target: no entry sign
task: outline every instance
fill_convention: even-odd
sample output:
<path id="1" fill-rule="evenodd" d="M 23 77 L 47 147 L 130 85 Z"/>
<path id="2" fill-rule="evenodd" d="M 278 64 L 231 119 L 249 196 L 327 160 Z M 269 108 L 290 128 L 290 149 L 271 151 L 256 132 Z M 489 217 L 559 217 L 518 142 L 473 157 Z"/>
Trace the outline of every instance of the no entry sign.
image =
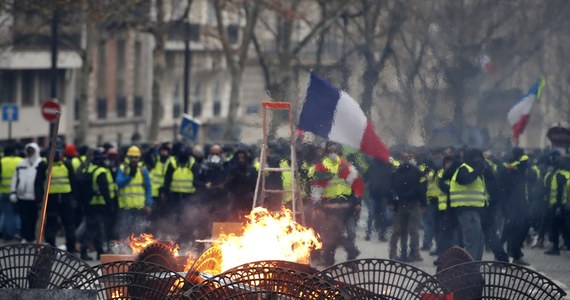
<path id="1" fill-rule="evenodd" d="M 61 107 L 57 99 L 50 99 L 43 103 L 41 107 L 41 112 L 43 117 L 46 121 L 51 122 L 55 121 L 55 120 L 57 116 L 57 112 L 61 112 Z"/>

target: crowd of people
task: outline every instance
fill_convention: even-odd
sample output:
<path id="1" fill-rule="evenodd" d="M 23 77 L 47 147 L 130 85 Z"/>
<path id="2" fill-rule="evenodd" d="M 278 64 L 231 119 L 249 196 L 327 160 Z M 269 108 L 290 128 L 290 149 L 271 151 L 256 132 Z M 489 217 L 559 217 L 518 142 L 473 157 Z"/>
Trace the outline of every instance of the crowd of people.
<path id="1" fill-rule="evenodd" d="M 292 195 L 288 192 L 293 184 L 298 185 L 299 197 L 303 202 L 306 224 L 319 233 L 324 248 L 314 252 L 314 260 L 325 266 L 333 265 L 337 247 L 344 247 L 349 261 L 361 255 L 355 242 L 357 224 L 364 204 L 367 208 L 365 239 L 370 241 L 374 233 L 378 242 L 389 242 L 389 258 L 409 262 L 422 261 L 421 251 L 431 251 L 429 255 L 439 255 L 452 246 L 461 246 L 476 260 L 482 259 L 485 248 L 493 252 L 496 260 L 528 265 L 522 251 L 525 240 L 536 235 L 536 247 L 550 246 L 546 254 L 559 256 L 561 249 L 570 249 L 570 160 L 557 151 L 527 153 L 518 147 L 498 158 L 490 151 L 468 148 L 417 148 L 403 147 L 392 149 L 390 163 L 374 159 L 335 143 L 322 144 L 302 143 L 297 148 L 298 177 L 294 181 L 291 172 L 266 172 L 266 189 L 285 190 L 281 194 L 270 193 L 263 203 L 272 211 L 291 206 Z M 258 172 L 262 163 L 255 146 L 215 144 L 200 147 L 178 142 L 155 145 L 134 145 L 123 147 L 105 144 L 95 148 L 70 144 L 56 147 L 48 200 L 44 240 L 55 247 L 58 232 L 64 233 L 66 251 L 78 253 L 82 259 L 91 260 L 87 250 L 94 248 L 98 256 L 109 250 L 112 241 L 126 239 L 129 235 L 150 232 L 202 250 L 204 245 L 198 241 L 210 239 L 213 222 L 242 221 L 252 208 Z M 37 240 L 37 226 L 47 175 L 47 155 L 36 143 L 30 143 L 23 147 L 6 146 L 0 160 L 1 234 L 4 241 L 33 242 Z M 289 144 L 277 142 L 269 145 L 267 166 L 286 169 L 291 167 Z M 559 245 L 561 234 L 565 245 Z"/>

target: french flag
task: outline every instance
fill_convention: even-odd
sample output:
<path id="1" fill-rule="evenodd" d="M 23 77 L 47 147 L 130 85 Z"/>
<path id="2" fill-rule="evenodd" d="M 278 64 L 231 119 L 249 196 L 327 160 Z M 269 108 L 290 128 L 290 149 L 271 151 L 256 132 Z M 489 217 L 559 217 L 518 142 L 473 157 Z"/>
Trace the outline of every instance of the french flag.
<path id="1" fill-rule="evenodd" d="M 389 151 L 375 132 L 373 125 L 367 118 L 357 102 L 351 96 L 335 87 L 328 81 L 311 71 L 309 84 L 305 101 L 300 116 L 299 124 L 298 128 L 303 131 L 311 132 L 326 139 L 353 147 L 360 150 L 364 153 L 376 158 L 387 163 L 389 160 Z"/>
<path id="2" fill-rule="evenodd" d="M 512 128 L 513 140 L 515 144 L 519 144 L 519 137 L 525 129 L 529 121 L 530 117 L 530 113 L 535 102 L 539 100 L 542 94 L 543 89 L 546 82 L 545 78 L 542 75 L 537 82 L 532 86 L 526 95 L 519 99 L 517 103 L 513 106 L 509 112 L 507 117 L 510 124 Z"/>

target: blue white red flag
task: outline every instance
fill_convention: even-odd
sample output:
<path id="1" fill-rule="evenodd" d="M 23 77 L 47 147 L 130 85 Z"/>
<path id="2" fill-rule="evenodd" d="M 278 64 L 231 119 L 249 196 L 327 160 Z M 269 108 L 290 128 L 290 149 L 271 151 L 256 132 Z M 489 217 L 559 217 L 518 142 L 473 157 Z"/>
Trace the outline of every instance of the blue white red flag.
<path id="1" fill-rule="evenodd" d="M 515 144 L 519 144 L 519 137 L 524 131 L 529 121 L 530 117 L 530 113 L 533 107 L 535 102 L 539 100 L 542 94 L 543 89 L 546 82 L 545 78 L 542 75 L 537 82 L 531 87 L 526 95 L 519 99 L 515 105 L 511 109 L 508 113 L 507 117 L 510 124 L 512 128 L 513 140 Z"/>
<path id="2" fill-rule="evenodd" d="M 368 119 L 358 104 L 351 96 L 335 87 L 331 83 L 311 71 L 309 85 L 307 90 L 307 94 L 301 111 L 298 129 L 311 132 L 323 138 L 359 149 L 362 152 L 385 162 L 389 162 L 389 151 L 376 133 L 372 124 Z"/>

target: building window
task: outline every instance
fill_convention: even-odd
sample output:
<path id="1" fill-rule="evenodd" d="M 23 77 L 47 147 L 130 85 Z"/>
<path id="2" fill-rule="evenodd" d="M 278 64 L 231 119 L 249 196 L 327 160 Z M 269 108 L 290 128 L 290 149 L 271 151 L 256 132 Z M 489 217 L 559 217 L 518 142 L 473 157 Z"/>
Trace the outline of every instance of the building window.
<path id="1" fill-rule="evenodd" d="M 125 57 L 126 57 L 125 52 L 126 46 L 125 40 L 119 39 L 117 41 L 117 49 L 116 47 L 117 55 L 117 67 L 116 72 L 117 79 L 116 77 L 117 83 L 116 93 L 117 101 L 117 114 L 120 118 L 126 116 L 126 98 L 124 101 L 124 112 L 120 113 L 122 112 L 118 111 L 122 108 L 120 102 L 120 98 L 125 98 L 126 95 L 125 90 L 125 64 L 126 66 Z"/>
<path id="2" fill-rule="evenodd" d="M 221 102 L 219 101 L 214 101 L 213 106 L 213 115 L 216 116 L 220 116 L 221 112 Z"/>
<path id="3" fill-rule="evenodd" d="M 74 101 L 74 120 L 79 120 L 80 116 L 80 104 L 79 99 L 76 98 Z"/>
<path id="4" fill-rule="evenodd" d="M 38 70 L 39 92 L 40 103 L 48 99 L 51 99 L 51 82 L 52 78 L 51 74 L 51 70 Z M 65 70 L 59 69 L 57 72 L 56 93 L 56 97 L 59 103 L 64 104 L 65 96 Z"/>
<path id="5" fill-rule="evenodd" d="M 15 85 L 13 72 L 9 71 L 0 71 L 0 103 L 7 103 L 14 102 L 15 100 L 15 96 L 14 85 L 14 83 Z"/>
<path id="6" fill-rule="evenodd" d="M 192 116 L 195 117 L 200 117 L 202 112 L 202 105 L 200 101 L 194 101 L 192 107 Z"/>
<path id="7" fill-rule="evenodd" d="M 177 81 L 173 92 L 173 100 L 172 117 L 175 119 L 179 118 L 181 115 L 182 110 L 181 106 L 180 91 L 180 81 Z"/>
<path id="8" fill-rule="evenodd" d="M 213 93 L 213 116 L 220 116 L 221 112 L 221 105 L 220 92 L 220 88 L 219 83 L 216 83 Z"/>
<path id="9" fill-rule="evenodd" d="M 98 98 L 97 101 L 97 115 L 98 119 L 106 119 L 107 117 L 107 98 Z"/>
<path id="10" fill-rule="evenodd" d="M 143 114 L 144 105 L 143 98 L 142 96 L 135 96 L 134 101 L 134 116 L 142 116 Z"/>
<path id="11" fill-rule="evenodd" d="M 127 107 L 127 100 L 125 96 L 120 96 L 117 98 L 116 105 L 117 117 L 126 117 Z"/>
<path id="12" fill-rule="evenodd" d="M 34 81 L 34 72 L 30 70 L 25 70 L 21 72 L 21 78 L 22 82 L 21 87 L 22 102 L 22 106 L 33 106 L 35 101 L 33 93 Z"/>
<path id="13" fill-rule="evenodd" d="M 198 81 L 195 86 L 194 93 L 192 101 L 192 116 L 195 117 L 200 117 L 202 113 L 201 88 L 201 83 Z"/>
<path id="14" fill-rule="evenodd" d="M 234 44 L 238 42 L 239 32 L 239 25 L 235 24 L 231 24 L 227 26 L 227 33 L 230 43 Z"/>
<path id="15" fill-rule="evenodd" d="M 135 41 L 134 49 L 134 53 L 135 57 L 134 58 L 135 62 L 134 67 L 134 102 L 132 108 L 134 112 L 134 116 L 142 116 L 143 112 L 143 97 L 140 95 L 143 95 L 143 90 L 145 85 L 141 82 L 144 78 L 141 70 L 144 70 L 144 66 L 140 65 L 143 63 L 142 57 L 143 53 L 142 44 L 140 41 Z"/>
<path id="16" fill-rule="evenodd" d="M 107 95 L 106 86 L 107 81 L 106 70 L 107 61 L 106 54 L 106 40 L 100 40 L 98 47 L 97 64 L 95 65 L 96 71 L 96 78 L 97 76 L 96 85 L 97 89 L 96 94 L 98 98 L 102 98 L 106 99 Z"/>
<path id="17" fill-rule="evenodd" d="M 246 113 L 247 115 L 251 115 L 258 114 L 259 112 L 259 105 L 255 104 L 254 105 L 250 105 L 246 106 Z"/>

